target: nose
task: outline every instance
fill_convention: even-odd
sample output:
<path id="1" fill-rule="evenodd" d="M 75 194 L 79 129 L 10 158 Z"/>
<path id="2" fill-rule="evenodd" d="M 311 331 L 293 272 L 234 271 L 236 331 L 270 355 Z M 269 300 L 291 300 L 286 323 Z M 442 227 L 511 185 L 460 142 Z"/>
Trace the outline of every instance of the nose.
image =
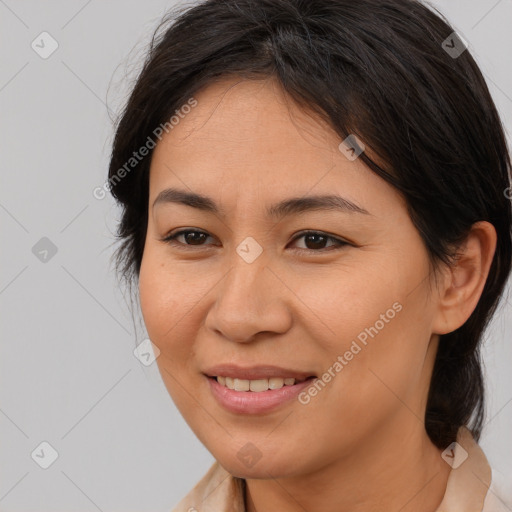
<path id="1" fill-rule="evenodd" d="M 205 322 L 206 328 L 229 340 L 240 343 L 254 341 L 258 334 L 264 333 L 281 334 L 287 331 L 291 325 L 291 317 L 286 297 L 292 293 L 283 282 L 272 268 L 267 265 L 268 261 L 264 254 L 251 263 L 246 262 L 236 253 L 232 260 L 232 264 L 225 277 L 212 291 L 215 295 L 214 301 L 208 312 Z"/>

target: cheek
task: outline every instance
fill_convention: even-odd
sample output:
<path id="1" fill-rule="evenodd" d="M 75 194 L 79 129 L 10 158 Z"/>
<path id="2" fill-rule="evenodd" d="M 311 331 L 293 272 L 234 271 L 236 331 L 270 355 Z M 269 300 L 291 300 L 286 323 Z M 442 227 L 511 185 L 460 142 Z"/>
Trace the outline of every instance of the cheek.
<path id="1" fill-rule="evenodd" d="M 171 273 L 162 262 L 157 252 L 150 247 L 146 247 L 141 265 L 139 280 L 139 293 L 141 310 L 146 328 L 151 341 L 157 345 L 161 352 L 161 357 L 157 360 L 159 363 L 162 356 L 165 358 L 171 350 L 176 355 L 176 347 L 172 347 L 172 340 L 176 339 L 175 333 L 179 326 L 179 319 L 184 316 L 188 301 L 182 282 L 177 278 L 176 273 Z"/>
<path id="2" fill-rule="evenodd" d="M 301 279 L 291 275 L 289 281 L 295 283 L 294 292 L 300 300 L 297 304 L 302 310 L 305 316 L 300 315 L 305 329 L 309 331 L 310 336 L 327 354 L 342 354 L 349 349 L 353 340 L 359 340 L 363 347 L 364 342 L 387 331 L 391 325 L 399 320 L 401 306 L 400 300 L 403 295 L 398 285 L 389 282 L 384 283 L 382 279 L 372 275 L 372 269 L 359 270 L 356 266 L 332 270 L 328 275 L 318 275 Z"/>
<path id="3" fill-rule="evenodd" d="M 156 361 L 160 374 L 170 396 L 186 420 L 192 414 L 194 402 L 185 390 L 190 386 L 190 375 L 189 368 L 193 360 L 192 345 L 186 341 L 194 338 L 193 327 L 187 314 L 195 306 L 193 298 L 189 299 L 187 293 L 187 286 L 178 278 L 179 272 L 170 272 L 159 260 L 150 248 L 144 255 L 139 276 L 139 288 L 140 304 L 145 326 L 151 342 L 155 344 L 160 351 Z"/>
<path id="4" fill-rule="evenodd" d="M 322 353 L 324 377 L 328 382 L 318 393 L 331 402 L 333 414 L 345 423 L 354 420 L 365 422 L 368 415 L 375 419 L 379 414 L 383 417 L 392 409 L 403 406 L 400 401 L 413 402 L 423 389 L 425 378 L 424 364 L 431 333 L 432 305 L 425 299 L 426 287 L 421 285 L 412 293 L 410 283 L 417 283 L 423 275 L 422 269 L 407 267 L 404 263 L 401 273 L 392 274 L 387 272 L 368 266 L 364 274 L 356 271 L 338 273 L 333 280 L 323 279 L 304 283 L 298 294 L 311 311 L 306 310 L 307 317 L 303 318 L 304 327 L 309 330 L 309 336 Z M 351 411 L 350 419 L 346 419 L 346 411 Z"/>
<path id="5" fill-rule="evenodd" d="M 162 341 L 171 336 L 179 321 L 189 309 L 193 306 L 197 292 L 196 283 L 190 283 L 190 270 L 182 269 L 177 265 L 171 265 L 166 261 L 165 252 L 149 243 L 146 246 L 141 264 L 139 279 L 139 292 L 141 309 L 147 329 L 149 334 Z"/>
<path id="6" fill-rule="evenodd" d="M 210 278 L 193 270 L 194 262 L 170 264 L 164 252 L 159 247 L 148 246 L 142 261 L 139 278 L 139 288 L 140 304 L 145 326 L 150 339 L 159 348 L 160 352 L 157 363 L 161 371 L 165 368 L 169 372 L 182 378 L 198 370 L 194 367 L 195 353 L 195 341 L 203 322 L 205 298 L 215 281 L 216 275 Z M 165 380 L 169 380 L 169 384 L 173 387 L 173 379 L 168 379 L 162 371 Z"/>
<path id="7" fill-rule="evenodd" d="M 394 295 L 384 295 L 380 299 L 366 306 L 363 324 L 360 314 L 355 324 L 349 316 L 338 316 L 339 331 L 345 334 L 332 350 L 330 361 L 326 368 L 336 375 L 328 385 L 330 390 L 321 391 L 319 395 L 325 393 L 326 401 L 334 424 L 345 424 L 344 433 L 349 436 L 358 431 L 356 437 L 370 432 L 396 414 L 414 415 L 421 417 L 421 404 L 428 380 L 428 367 L 425 363 L 430 337 L 428 311 L 420 301 L 408 298 L 393 302 Z"/>

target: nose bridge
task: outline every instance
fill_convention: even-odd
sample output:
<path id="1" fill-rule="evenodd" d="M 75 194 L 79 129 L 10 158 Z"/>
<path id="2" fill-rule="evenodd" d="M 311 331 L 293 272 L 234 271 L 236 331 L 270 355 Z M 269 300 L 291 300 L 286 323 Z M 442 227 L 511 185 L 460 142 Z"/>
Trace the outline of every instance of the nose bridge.
<path id="1" fill-rule="evenodd" d="M 287 327 L 289 321 L 283 308 L 277 308 L 279 287 L 273 285 L 269 280 L 276 279 L 267 267 L 267 257 L 263 251 L 253 260 L 244 257 L 254 249 L 249 244 L 249 251 L 242 243 L 234 253 L 229 262 L 230 268 L 222 283 L 217 289 L 214 304 L 209 312 L 206 325 L 231 340 L 241 342 L 251 340 L 257 332 L 268 331 L 280 332 Z M 242 255 L 238 254 L 241 248 Z"/>
<path id="2" fill-rule="evenodd" d="M 247 318 L 261 310 L 260 301 L 269 300 L 265 295 L 265 290 L 259 290 L 268 278 L 267 260 L 266 255 L 262 254 L 252 261 L 244 259 L 244 255 L 237 254 L 239 250 L 245 250 L 242 244 L 233 255 L 230 261 L 230 270 L 227 275 L 219 296 L 217 302 L 224 306 L 229 307 L 231 311 L 239 316 L 243 311 Z M 246 254 L 250 254 L 250 250 Z"/>

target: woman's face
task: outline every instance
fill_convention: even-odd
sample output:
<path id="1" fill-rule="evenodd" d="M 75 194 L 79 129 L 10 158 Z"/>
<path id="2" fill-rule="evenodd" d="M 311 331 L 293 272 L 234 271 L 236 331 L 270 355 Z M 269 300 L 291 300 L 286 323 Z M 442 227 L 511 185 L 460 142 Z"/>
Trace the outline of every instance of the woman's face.
<path id="1" fill-rule="evenodd" d="M 430 273 L 426 250 L 399 194 L 349 152 L 338 149 L 342 141 L 324 123 L 308 116 L 286 99 L 273 81 L 222 81 L 196 94 L 197 106 L 183 109 L 179 121 L 158 143 L 151 161 L 148 230 L 140 273 L 140 302 L 149 337 L 161 352 L 157 360 L 163 380 L 178 409 L 197 436 L 227 470 L 241 477 L 292 476 L 317 470 L 345 457 L 371 457 L 372 451 L 382 450 L 382 439 L 400 439 L 424 428 L 422 420 L 438 335 L 433 334 L 436 314 L 435 292 L 429 294 Z M 182 201 L 167 189 L 208 198 Z M 180 230 L 191 230 L 168 242 L 162 240 Z"/>

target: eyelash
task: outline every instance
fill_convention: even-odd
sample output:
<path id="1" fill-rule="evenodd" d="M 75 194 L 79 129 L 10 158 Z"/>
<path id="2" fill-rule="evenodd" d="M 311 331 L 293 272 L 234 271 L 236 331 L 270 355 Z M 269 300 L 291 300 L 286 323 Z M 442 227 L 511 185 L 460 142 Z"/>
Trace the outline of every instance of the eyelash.
<path id="1" fill-rule="evenodd" d="M 188 233 L 200 233 L 209 236 L 208 233 L 194 229 L 188 229 L 184 230 L 181 230 L 160 240 L 174 246 L 181 250 L 188 250 L 187 247 L 196 247 L 200 248 L 205 246 L 199 245 L 196 246 L 182 243 L 175 240 L 178 236 Z M 340 249 L 350 244 L 349 243 L 337 238 L 326 234 L 320 231 L 307 230 L 298 234 L 292 241 L 293 242 L 299 239 L 312 234 L 319 235 L 329 240 L 336 242 L 338 249 Z M 310 252 L 324 252 L 334 250 L 331 248 L 336 246 L 331 246 L 330 248 L 325 248 L 317 250 L 312 249 L 296 248 L 294 250 Z"/>

